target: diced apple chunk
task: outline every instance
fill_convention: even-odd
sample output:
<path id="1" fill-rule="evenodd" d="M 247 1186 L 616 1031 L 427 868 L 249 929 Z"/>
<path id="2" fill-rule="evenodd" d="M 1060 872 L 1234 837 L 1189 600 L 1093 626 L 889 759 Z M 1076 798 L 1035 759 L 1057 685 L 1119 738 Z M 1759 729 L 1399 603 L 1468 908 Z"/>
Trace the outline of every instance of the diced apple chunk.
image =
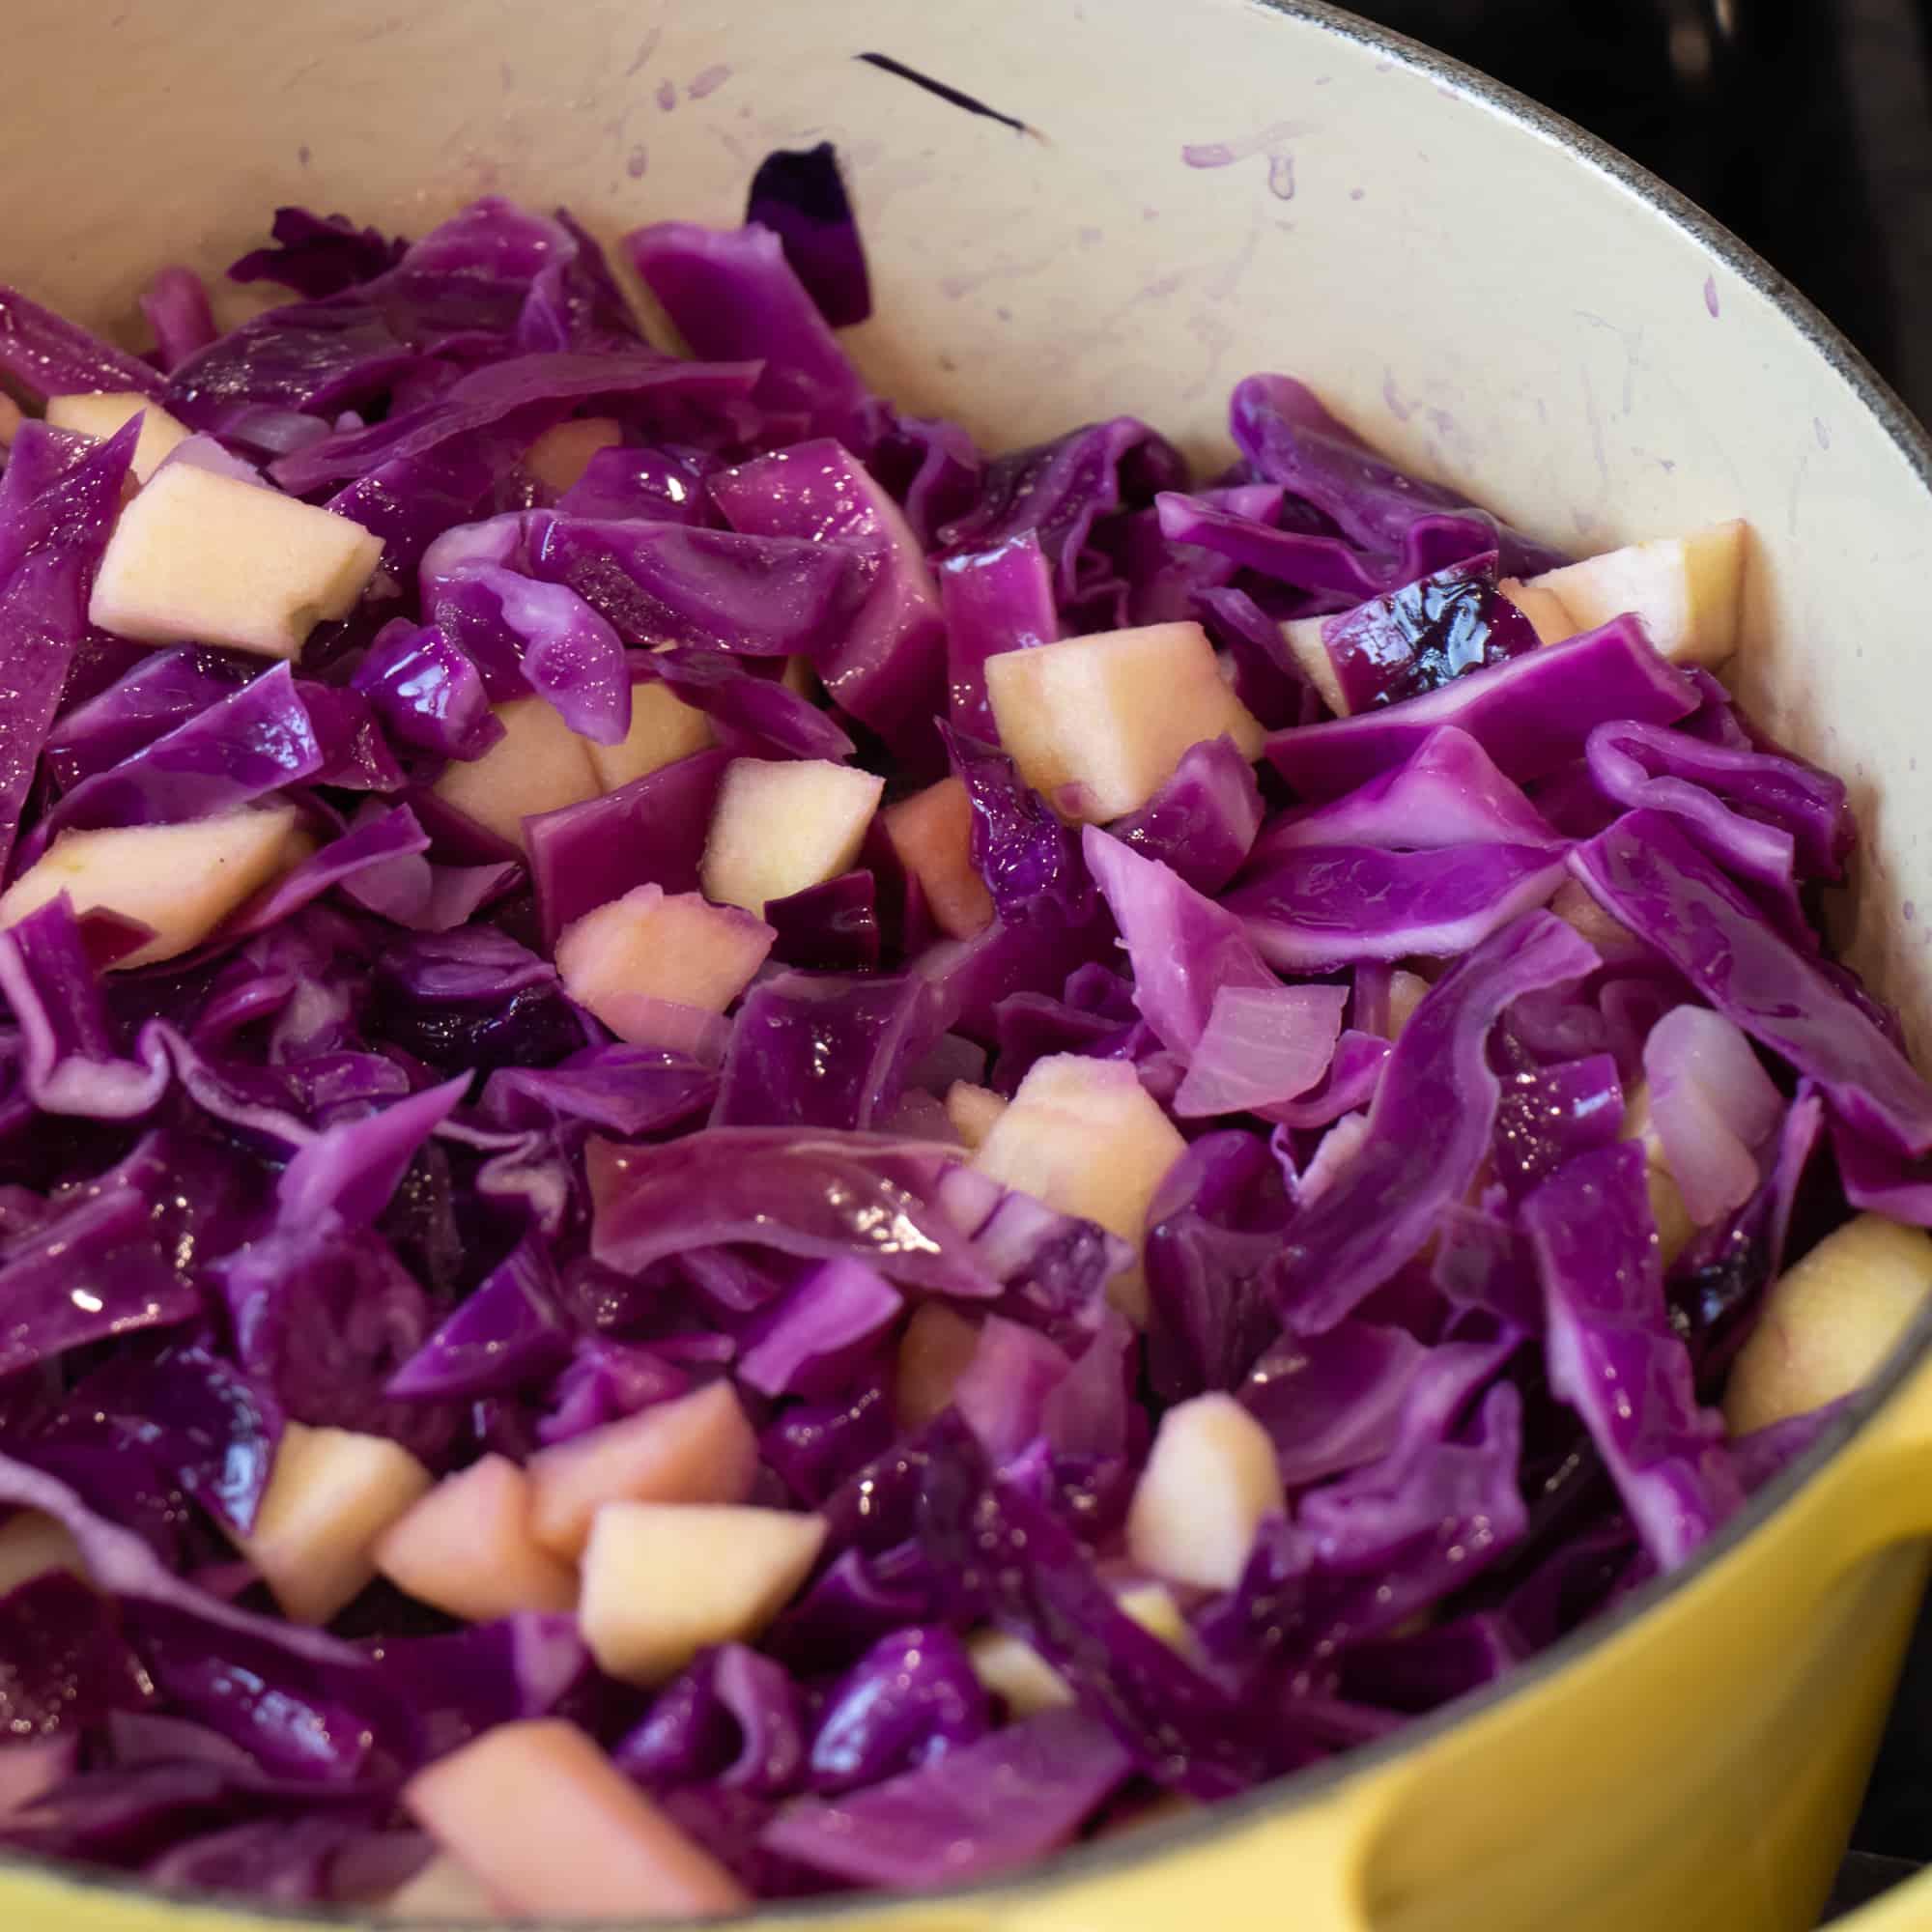
<path id="1" fill-rule="evenodd" d="M 668 895 L 655 883 L 643 885 L 582 917 L 559 934 L 554 954 L 567 993 L 623 1038 L 634 1037 L 625 1023 L 627 1006 L 639 999 L 667 1002 L 720 1014 L 742 993 L 766 958 L 778 935 L 773 927 L 738 907 L 715 905 L 696 893 Z"/>
<path id="2" fill-rule="evenodd" d="M 1126 1062 L 1062 1054 L 1037 1061 L 972 1157 L 971 1165 L 1008 1186 L 1029 1193 L 1063 1212 L 1093 1220 L 1129 1244 L 1134 1264 L 1109 1285 L 1110 1296 L 1129 1319 L 1145 1325 L 1146 1285 L 1140 1259 L 1149 1207 L 1161 1181 L 1186 1147 L 1180 1135 Z"/>
<path id="3" fill-rule="evenodd" d="M 1860 1387 L 1878 1369 L 1932 1292 L 1932 1235 L 1865 1212 L 1834 1231 L 1773 1284 L 1755 1329 L 1731 1369 L 1724 1399 L 1725 1419 L 1734 1435 L 1743 1435 L 1820 1406 Z"/>
<path id="4" fill-rule="evenodd" d="M 387 1896 L 377 1909 L 384 1918 L 416 1922 L 485 1922 L 501 1918 L 505 1904 L 480 1879 L 447 1853 L 439 1852 L 405 1884 Z"/>
<path id="5" fill-rule="evenodd" d="M 20 1511 L 0 1525 L 0 1597 L 50 1570 L 65 1569 L 85 1579 L 90 1574 L 78 1543 L 63 1523 L 54 1518 L 34 1510 Z"/>
<path id="6" fill-rule="evenodd" d="M 1549 901 L 1548 909 L 1589 942 L 1606 962 L 1629 958 L 1649 952 L 1643 941 L 1606 910 L 1578 879 L 1565 879 Z"/>
<path id="7" fill-rule="evenodd" d="M 174 464 L 156 475 L 125 510 L 103 552 L 90 604 L 90 621 L 112 634 L 152 644 L 195 641 L 294 660 L 316 622 L 343 618 L 354 607 L 382 559 L 383 541 L 351 520 L 298 499 L 191 465 Z"/>
<path id="8" fill-rule="evenodd" d="M 4 392 L 0 392 L 0 449 L 9 448 L 22 426 L 24 417 L 17 404 Z"/>
<path id="9" fill-rule="evenodd" d="M 898 1347 L 895 1386 L 895 1413 L 902 1433 L 918 1433 L 951 1405 L 956 1385 L 979 1349 L 980 1326 L 941 1301 L 921 1304 L 910 1318 Z"/>
<path id="10" fill-rule="evenodd" d="M 1350 707 L 1322 634 L 1326 617 L 1318 616 L 1287 620 L 1281 626 L 1283 639 L 1303 673 L 1330 712 L 1337 717 L 1350 716 Z"/>
<path id="11" fill-rule="evenodd" d="M 569 1609 L 576 1601 L 577 1579 L 571 1568 L 538 1544 L 530 1526 L 530 1485 L 523 1469 L 503 1456 L 492 1454 L 440 1481 L 380 1537 L 373 1553 L 377 1569 L 406 1594 L 469 1622 L 485 1622 L 519 1612 Z"/>
<path id="12" fill-rule="evenodd" d="M 985 662 L 986 689 L 1001 740 L 1026 780 L 1067 820 L 1106 822 L 1137 810 L 1160 787 L 1191 746 L 1229 733 L 1249 758 L 1259 756 L 1265 734 L 1222 678 L 1212 647 L 1199 623 L 1180 621 L 1090 636 L 996 655 Z"/>
<path id="13" fill-rule="evenodd" d="M 1075 1702 L 1073 1692 L 1060 1674 L 1027 1641 L 1005 1632 L 986 1630 L 968 1638 L 967 1651 L 976 1675 L 986 1690 L 1002 1698 L 1011 1719 L 1018 1719 Z M 1116 1601 L 1121 1611 L 1170 1647 L 1184 1654 L 1191 1646 L 1192 1634 L 1171 1591 L 1162 1583 L 1135 1583 L 1118 1594 Z"/>
<path id="14" fill-rule="evenodd" d="M 479 759 L 450 762 L 437 781 L 434 792 L 446 803 L 521 850 L 525 844 L 524 818 L 597 797 L 602 790 L 589 741 L 573 731 L 547 698 L 532 696 L 508 700 L 492 708 L 505 732 Z"/>
<path id="15" fill-rule="evenodd" d="M 607 1503 L 621 1501 L 730 1504 L 740 1502 L 751 1491 L 758 1461 L 756 1437 L 729 1382 L 721 1380 L 539 1452 L 526 1464 L 531 1486 L 531 1526 L 539 1543 L 570 1561 L 582 1555 L 595 1513 Z"/>
<path id="16" fill-rule="evenodd" d="M 995 909 L 990 892 L 973 862 L 970 849 L 973 810 L 967 787 L 957 777 L 948 777 L 887 809 L 882 815 L 883 828 L 902 866 L 918 880 L 924 901 L 938 925 L 951 936 L 963 939 L 979 933 L 991 922 Z"/>
<path id="17" fill-rule="evenodd" d="M 622 443 L 623 432 L 615 421 L 605 416 L 564 421 L 540 435 L 524 457 L 524 467 L 540 485 L 559 497 L 581 481 L 593 457 L 601 450 Z"/>
<path id="18" fill-rule="evenodd" d="M 966 1148 L 978 1150 L 1009 1104 L 1003 1096 L 985 1088 L 963 1081 L 954 1081 L 948 1091 L 945 1103 L 948 1118 Z"/>
<path id="19" fill-rule="evenodd" d="M 838 876 L 853 867 L 883 789 L 883 780 L 857 768 L 821 760 L 769 761 L 737 758 L 725 770 L 699 869 L 705 897 L 762 915 L 765 905 Z"/>
<path id="20" fill-rule="evenodd" d="M 137 482 L 146 483 L 165 457 L 192 434 L 188 429 L 151 399 L 131 391 L 49 396 L 44 409 L 44 420 L 53 427 L 101 440 L 110 438 L 137 413 L 143 418 L 130 467 Z"/>
<path id="21" fill-rule="evenodd" d="M 1164 1415 L 1128 1512 L 1126 1547 L 1137 1565 L 1172 1580 L 1225 1591 L 1239 1582 L 1263 1520 L 1285 1512 L 1286 1500 L 1272 1441 L 1263 1425 L 1230 1395 L 1212 1391 L 1178 1405 Z"/>
<path id="22" fill-rule="evenodd" d="M 287 1617 L 297 1622 L 325 1625 L 376 1577 L 375 1547 L 384 1533 L 429 1492 L 435 1479 L 412 1454 L 388 1438 L 292 1422 L 286 1425 L 252 1530 L 236 1544 L 259 1570 Z"/>
<path id="23" fill-rule="evenodd" d="M 820 1516 L 741 1506 L 616 1502 L 597 1511 L 584 1553 L 580 1617 L 583 1637 L 601 1668 L 613 1677 L 649 1687 L 664 1683 L 710 1645 L 755 1639 L 796 1591 L 819 1555 L 828 1526 Z"/>
<path id="24" fill-rule="evenodd" d="M 1392 1040 L 1400 1037 L 1412 1015 L 1430 990 L 1430 982 L 1414 972 L 1399 969 L 1392 973 L 1388 996 L 1389 1019 L 1389 1037 Z"/>
<path id="25" fill-rule="evenodd" d="M 1646 1190 L 1659 1237 L 1661 1262 L 1668 1269 L 1697 1230 L 1666 1157 L 1653 1118 L 1648 1084 L 1638 1079 L 1628 1093 L 1619 1138 L 1640 1143 L 1646 1160 Z"/>
<path id="26" fill-rule="evenodd" d="M 631 689 L 632 722 L 623 741 L 611 747 L 584 740 L 586 753 L 602 791 L 612 790 L 711 746 L 716 737 L 708 715 L 683 701 L 666 685 L 654 682 L 637 682 Z"/>
<path id="27" fill-rule="evenodd" d="M 1573 618 L 1560 598 L 1552 590 L 1514 578 L 1504 578 L 1498 582 L 1497 591 L 1515 606 L 1529 622 L 1541 645 L 1561 641 L 1578 633 L 1581 628 Z"/>
<path id="28" fill-rule="evenodd" d="M 475 1877 L 501 1910 L 545 1921 L 680 1919 L 738 1910 L 750 1901 L 736 1880 L 622 1775 L 585 1732 L 561 1719 L 535 1719 L 498 1725 L 415 1775 L 402 1792 L 403 1806 L 449 1856 Z"/>
<path id="29" fill-rule="evenodd" d="M 296 816 L 293 807 L 263 809 L 246 809 L 184 824 L 115 827 L 64 833 L 0 898 L 0 928 L 10 926 L 66 892 L 77 915 L 98 909 L 148 925 L 155 937 L 114 964 L 120 971 L 173 957 L 198 945 L 257 890 L 287 869 Z"/>
<path id="30" fill-rule="evenodd" d="M 1737 520 L 1715 525 L 1685 537 L 1653 540 L 1594 556 L 1525 581 L 1522 589 L 1554 597 L 1570 620 L 1571 634 L 1592 630 L 1628 611 L 1640 617 L 1657 652 L 1672 662 L 1717 667 L 1735 651 L 1745 565 L 1746 523 Z"/>

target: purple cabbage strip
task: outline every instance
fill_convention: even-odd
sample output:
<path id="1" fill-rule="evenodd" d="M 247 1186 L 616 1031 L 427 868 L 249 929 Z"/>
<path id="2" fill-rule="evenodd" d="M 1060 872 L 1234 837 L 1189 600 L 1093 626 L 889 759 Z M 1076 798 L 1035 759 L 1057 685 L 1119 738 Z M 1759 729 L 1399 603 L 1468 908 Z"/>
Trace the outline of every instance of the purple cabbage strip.
<path id="1" fill-rule="evenodd" d="M 1622 721 L 1667 724 L 1696 708 L 1698 695 L 1684 675 L 1656 655 L 1635 619 L 1619 618 L 1602 629 L 1466 675 L 1405 704 L 1337 721 L 1276 732 L 1267 741 L 1266 754 L 1281 776 L 1304 797 L 1315 800 L 1332 799 L 1404 761 L 1435 728 L 1452 724 L 1475 739 L 1504 774 L 1520 782 L 1549 776 L 1581 754 L 1591 730 L 1603 723 Z"/>
<path id="2" fill-rule="evenodd" d="M 1546 1353 L 1551 1389 L 1580 1412 L 1650 1554 L 1663 1570 L 1677 1567 L 1743 1504 L 1744 1491 L 1723 1448 L 1721 1419 L 1697 1406 L 1689 1352 L 1668 1321 L 1644 1176 L 1644 1151 L 1634 1142 L 1624 1142 L 1574 1159 L 1525 1200 L 1521 1215 L 1543 1277 L 1548 1328 Z"/>
<path id="3" fill-rule="evenodd" d="M 1605 908 L 1665 957 L 1716 1009 L 1820 1087 L 1842 1121 L 1899 1155 L 1932 1152 L 1932 1090 L 1880 1027 L 1809 954 L 1795 948 L 1690 839 L 1673 816 L 1648 810 L 1629 813 L 1571 855 L 1572 869 Z"/>
<path id="4" fill-rule="evenodd" d="M 1598 964 L 1595 952 L 1572 928 L 1539 911 L 1497 932 L 1450 969 L 1422 1001 L 1390 1053 L 1371 1110 L 1365 1144 L 1316 1204 L 1292 1225 L 1273 1291 L 1277 1307 L 1296 1333 L 1318 1334 L 1335 1326 L 1424 1246 L 1441 1208 L 1464 1195 L 1486 1155 L 1500 1088 L 1485 1055 L 1489 1032 L 1509 1005 L 1523 994 L 1580 979 Z"/>

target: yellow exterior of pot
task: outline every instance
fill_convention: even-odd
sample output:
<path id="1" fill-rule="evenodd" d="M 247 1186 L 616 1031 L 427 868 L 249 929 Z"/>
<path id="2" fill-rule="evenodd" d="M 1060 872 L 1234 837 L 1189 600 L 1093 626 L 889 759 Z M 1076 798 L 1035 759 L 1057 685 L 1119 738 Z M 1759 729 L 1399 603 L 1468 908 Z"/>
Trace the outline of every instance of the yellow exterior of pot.
<path id="1" fill-rule="evenodd" d="M 1211 456 L 1232 381 L 1259 366 L 1299 373 L 1371 439 L 1579 551 L 1743 514 L 1756 531 L 1740 686 L 1770 728 L 1851 781 L 1867 842 L 1842 923 L 1854 958 L 1902 1009 L 1921 1058 L 1932 1044 L 1932 769 L 1923 634 L 1932 565 L 1932 469 L 1918 435 L 1766 270 L 1614 158 L 1505 95 L 1338 17 L 1226 0 L 971 0 L 922 10 L 892 0 L 344 0 L 292 9 L 247 0 L 10 0 L 0 29 L 0 276 L 132 342 L 138 288 L 168 260 L 213 269 L 254 243 L 272 206 L 295 201 L 413 233 L 479 192 L 566 204 L 605 233 L 666 215 L 735 221 L 752 166 L 772 146 L 838 141 L 873 256 L 878 315 L 853 338 L 868 373 L 905 407 L 959 415 L 995 446 L 1129 409 Z M 1453 1723 L 1432 1722 L 1358 1767 L 1085 1852 L 1025 1882 L 918 1901 L 882 1901 L 761 1918 L 910 1932 L 1798 1932 L 1812 1922 L 1842 1847 L 1922 1582 L 1932 1523 L 1932 1367 L 1921 1366 L 1795 1498 L 1634 1618 L 1578 1640 Z M 226 1932 L 294 1923 L 0 1862 L 0 1932 Z M 939 78 L 1023 125 L 969 113 L 854 56 L 876 51 Z M 1932 1889 L 1914 1885 L 1848 1922 L 1881 1932 L 1932 1924 Z"/>

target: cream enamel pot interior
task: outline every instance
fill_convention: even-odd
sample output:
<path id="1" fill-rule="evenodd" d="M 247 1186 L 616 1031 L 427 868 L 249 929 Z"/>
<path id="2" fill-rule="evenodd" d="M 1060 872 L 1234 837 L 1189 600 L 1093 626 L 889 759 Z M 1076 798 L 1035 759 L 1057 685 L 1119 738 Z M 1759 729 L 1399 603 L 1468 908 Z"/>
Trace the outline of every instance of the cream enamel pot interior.
<path id="1" fill-rule="evenodd" d="M 1840 911 L 1851 956 L 1903 1010 L 1920 1055 L 1932 1048 L 1932 751 L 1919 770 L 1930 678 L 1921 650 L 1932 552 L 1932 457 L 1922 434 L 1812 311 L 1736 243 L 1622 159 L 1501 89 L 1335 13 L 1240 0 L 973 0 L 931 10 L 881 0 L 340 0 L 306 8 L 239 0 L 9 0 L 0 135 L 0 276 L 131 342 L 138 287 L 168 260 L 213 270 L 254 242 L 273 206 L 294 201 L 412 233 L 485 191 L 566 205 L 606 234 L 665 215 L 735 222 L 751 170 L 769 148 L 835 138 L 847 163 L 874 268 L 877 314 L 852 340 L 874 382 L 903 405 L 962 417 L 988 443 L 1010 446 L 1102 413 L 1142 413 L 1204 457 L 1225 447 L 1222 410 L 1232 382 L 1257 367 L 1295 372 L 1374 441 L 1578 552 L 1743 514 L 1757 532 L 1738 683 L 1768 727 L 1851 781 L 1865 836 L 1860 874 Z M 813 1907 L 761 1919 L 895 1932 L 1167 1932 L 1192 1923 L 1322 1932 L 1439 1928 L 1793 1932 L 1811 1923 L 1841 1849 L 1923 1578 L 1932 1514 L 1932 1323 L 1921 1322 L 1861 1409 L 1686 1573 L 1491 1692 L 1326 1772 L 1074 1856 L 1029 1879 L 930 1898 Z M 18 1932 L 223 1932 L 298 1921 L 0 1863 L 0 1927 Z M 1898 1891 L 1853 1921 L 1867 1931 L 1932 1924 L 1932 1880 Z M 977 114 L 855 56 L 879 52 L 1022 123 Z"/>

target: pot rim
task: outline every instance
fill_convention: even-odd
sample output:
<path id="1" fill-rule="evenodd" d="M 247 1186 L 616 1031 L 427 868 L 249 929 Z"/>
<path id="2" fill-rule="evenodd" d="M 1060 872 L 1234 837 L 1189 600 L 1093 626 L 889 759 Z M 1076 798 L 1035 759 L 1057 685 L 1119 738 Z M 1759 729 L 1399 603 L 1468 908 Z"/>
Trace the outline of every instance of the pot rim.
<path id="1" fill-rule="evenodd" d="M 1258 1820 L 1318 1803 L 1350 1779 L 1382 1770 L 1460 1725 L 1533 1690 L 1726 1558 L 1850 1442 L 1932 1351 L 1932 1301 L 1928 1301 L 1899 1341 L 1881 1373 L 1849 1400 L 1821 1435 L 1681 1568 L 1651 1579 L 1608 1610 L 1484 1686 L 1375 1740 L 1201 1810 L 1095 1844 L 1074 1847 L 1030 1869 L 915 1893 L 889 1891 L 760 1901 L 744 1913 L 700 1921 L 706 1927 L 751 1926 L 763 1918 L 864 1928 L 913 1899 L 932 1907 L 948 1901 L 1046 1891 L 1132 1868 L 1239 1832 Z M 1651 209 L 1768 300 L 1843 380 L 1880 425 L 1932 498 L 1932 437 L 1858 349 L 1793 284 L 1705 211 L 1618 150 L 1531 98 L 1424 43 L 1320 0 L 1248 0 L 1260 11 L 1310 22 L 1326 34 L 1376 53 L 1565 151 L 1572 160 Z M 269 1925 L 342 1927 L 349 1932 L 377 1932 L 395 1923 L 358 1907 L 292 1906 L 197 1890 L 163 1891 L 125 1873 L 99 1872 L 56 1859 L 0 1853 L 0 1883 L 11 1868 L 54 1875 L 74 1889 L 123 1895 L 150 1903 L 162 1915 L 156 1932 L 165 1932 L 175 1911 L 224 1909 Z M 562 1932 L 554 1922 L 463 1921 L 472 1928 L 515 1925 L 523 1932 Z M 627 1922 L 603 1924 L 602 1932 L 633 1932 Z"/>

